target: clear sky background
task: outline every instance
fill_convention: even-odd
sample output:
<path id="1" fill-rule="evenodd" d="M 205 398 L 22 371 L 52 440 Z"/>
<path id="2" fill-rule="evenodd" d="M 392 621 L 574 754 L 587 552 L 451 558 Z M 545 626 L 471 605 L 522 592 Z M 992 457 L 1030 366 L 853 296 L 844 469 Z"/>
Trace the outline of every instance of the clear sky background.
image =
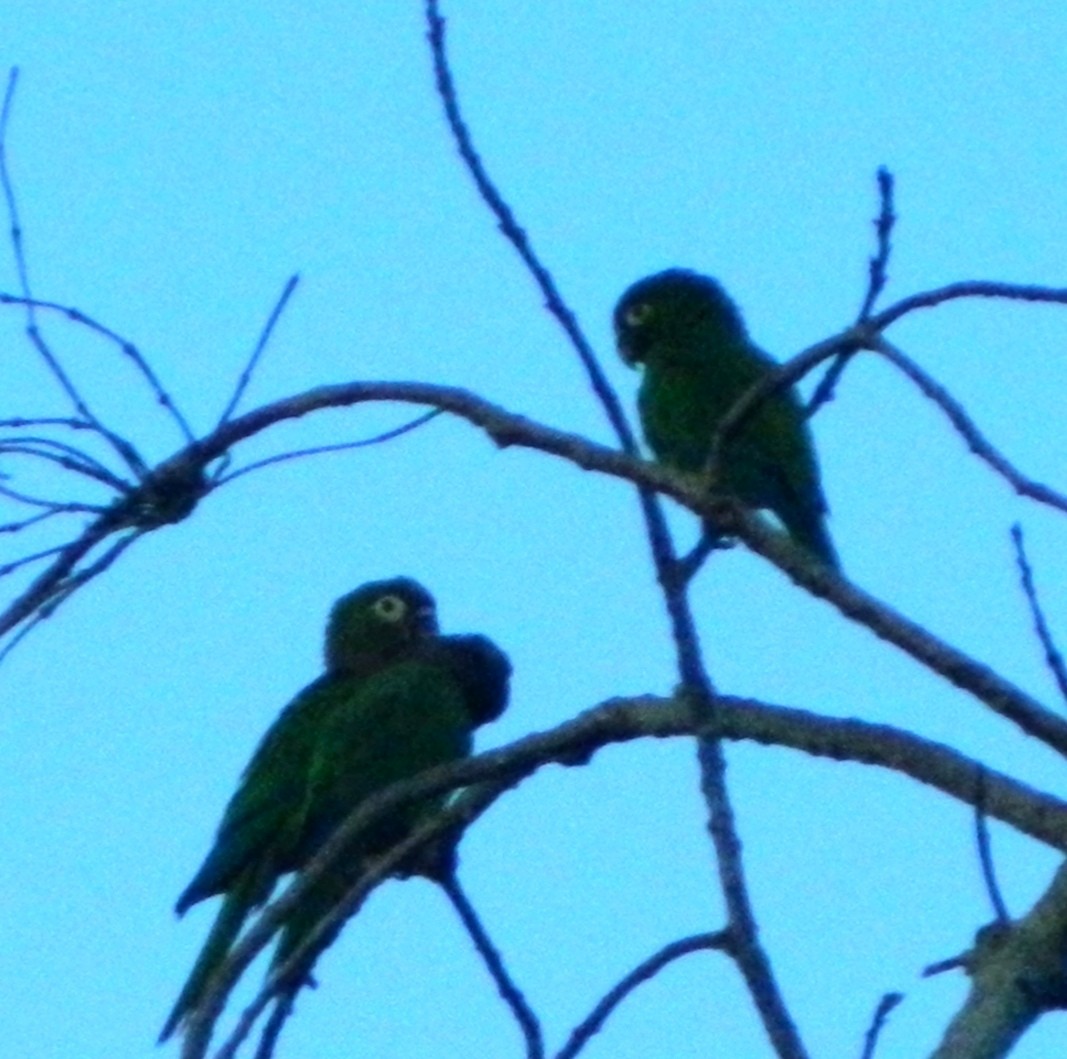
<path id="1" fill-rule="evenodd" d="M 323 622 L 331 600 L 365 580 L 407 572 L 435 591 L 446 630 L 490 633 L 515 661 L 513 706 L 479 741 L 488 747 L 558 723 L 612 695 L 671 691 L 672 651 L 631 488 L 526 451 L 499 451 L 471 426 L 444 418 L 388 446 L 282 465 L 225 487 L 184 523 L 152 535 L 21 645 L 0 669 L 0 1026 L 6 1054 L 27 1059 L 145 1057 L 207 931 L 213 904 L 174 920 L 172 903 L 199 863 L 247 756 L 280 707 L 319 672 Z M 35 295 L 80 307 L 138 344 L 199 431 L 211 427 L 288 274 L 303 276 L 245 407 L 327 383 L 361 379 L 426 380 L 469 387 L 513 410 L 606 442 L 611 437 L 573 354 L 459 167 L 433 91 L 420 3 L 381 0 L 359 4 L 188 0 L 179 6 L 40 0 L 0 8 L 0 63 L 23 68 L 9 143 Z M 879 163 L 896 173 L 898 213 L 889 300 L 968 277 L 1066 285 L 1067 12 L 1061 4 L 579 3 L 496 4 L 449 2 L 453 68 L 477 145 L 631 408 L 637 379 L 612 353 L 610 307 L 631 280 L 671 264 L 713 272 L 738 300 L 757 341 L 783 358 L 851 322 L 864 293 Z M 785 994 L 813 1056 L 857 1056 L 877 998 L 890 989 L 908 994 L 882 1039 L 880 1059 L 927 1053 L 967 991 L 961 973 L 920 980 L 921 967 L 961 952 L 989 918 L 967 808 L 895 775 L 754 746 L 726 748 L 756 909 Z M 463 878 L 555 1046 L 617 978 L 667 940 L 722 924 L 689 743 L 610 748 L 585 769 L 548 768 L 496 806 L 463 843 Z M 835 540 L 850 577 L 1050 703 L 1055 697 L 1017 585 L 1007 528 L 1022 521 L 1049 615 L 1067 644 L 1067 568 L 1062 517 L 1020 500 L 971 457 L 938 412 L 887 365 L 863 356 L 815 425 Z M 693 591 L 710 670 L 721 691 L 903 727 L 954 745 L 1037 786 L 1063 793 L 1063 762 L 739 548 L 714 560 Z M 442 897 L 423 881 L 382 888 L 320 965 L 321 989 L 302 997 L 281 1057 L 520 1055 L 518 1035 Z M 962 400 L 986 432 L 1025 472 L 1065 487 L 1065 309 L 970 301 L 915 315 L 889 334 Z M 770 1052 L 730 963 L 701 953 L 674 966 L 625 1005 L 587 1056 L 762 1057 Z M 54 316 L 45 333 L 99 410 L 159 460 L 182 441 L 113 347 Z M 0 311 L 0 415 L 63 413 L 67 407 L 22 335 L 22 313 Z M 239 462 L 295 446 L 363 437 L 408 418 L 410 409 L 359 407 L 273 430 L 238 450 Z M 1042 891 L 1060 858 L 994 824 L 996 861 L 1011 910 L 1021 915 Z M 1016 1052 L 1031 1059 L 1063 1051 L 1067 1019 L 1047 1018 Z M 0 259 L 0 290 L 17 289 L 10 253 Z M 694 520 L 680 511 L 673 524 L 688 543 Z"/>

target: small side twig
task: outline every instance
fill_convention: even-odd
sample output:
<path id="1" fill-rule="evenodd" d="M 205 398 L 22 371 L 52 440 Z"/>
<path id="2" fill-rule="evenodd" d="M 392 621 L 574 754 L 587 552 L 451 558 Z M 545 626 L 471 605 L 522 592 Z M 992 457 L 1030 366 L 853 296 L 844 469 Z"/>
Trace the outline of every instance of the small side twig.
<path id="1" fill-rule="evenodd" d="M 861 1054 L 861 1059 L 873 1059 L 879 1037 L 886 1023 L 888 1016 L 904 999 L 903 993 L 891 992 L 884 995 L 879 1002 L 873 1015 L 871 1023 L 865 1034 L 863 1050 Z"/>
<path id="2" fill-rule="evenodd" d="M 1025 476 L 989 442 L 958 401 L 941 385 L 897 347 L 880 335 L 871 338 L 868 347 L 891 363 L 915 384 L 925 396 L 939 406 L 973 453 L 1009 483 L 1018 494 L 1067 513 L 1067 496 Z"/>
<path id="3" fill-rule="evenodd" d="M 167 410 L 188 443 L 194 441 L 194 434 L 186 419 L 158 377 L 136 345 L 113 330 L 77 308 L 50 301 L 0 292 L 0 304 L 22 305 L 61 314 L 73 322 L 83 326 L 118 346 L 120 352 L 130 360 L 151 388 L 158 404 Z M 56 422 L 82 429 L 94 426 L 90 423 L 71 420 L 52 420 Z"/>
<path id="4" fill-rule="evenodd" d="M 728 930 L 711 933 L 703 933 L 671 942 L 636 967 L 619 981 L 596 1005 L 590 1014 L 574 1029 L 563 1048 L 557 1054 L 556 1059 L 574 1059 L 589 1041 L 601 1030 L 606 1021 L 628 995 L 645 982 L 649 981 L 669 964 L 693 952 L 709 950 L 731 951 L 731 938 Z"/>
<path id="5" fill-rule="evenodd" d="M 1045 659 L 1063 698 L 1067 701 L 1067 666 L 1061 653 L 1055 643 L 1036 592 L 1032 569 L 1025 550 L 1023 531 L 1019 524 L 1015 523 L 1011 529 L 1011 533 L 1021 585 L 1030 609 L 1036 633 L 1045 653 Z"/>
<path id="6" fill-rule="evenodd" d="M 879 296 L 885 288 L 888 278 L 887 268 L 891 252 L 891 235 L 897 219 L 894 207 L 894 176 L 886 166 L 879 166 L 876 175 L 880 202 L 879 214 L 873 223 L 876 231 L 877 248 L 874 256 L 869 259 L 869 281 L 867 291 L 858 316 L 857 321 L 862 322 L 868 319 Z"/>
<path id="7" fill-rule="evenodd" d="M 482 959 L 500 994 L 515 1018 L 526 1044 L 527 1059 L 542 1059 L 544 1052 L 543 1032 L 539 1021 L 523 994 L 509 974 L 498 951 L 492 942 L 477 913 L 462 887 L 454 871 L 448 871 L 438 881 L 464 926 L 476 950 Z"/>
<path id="8" fill-rule="evenodd" d="M 23 291 L 29 291 L 29 282 L 18 208 L 7 160 L 7 136 L 20 71 L 16 65 L 10 68 L 0 115 L 0 184 L 3 190 L 9 222 L 9 230 L 19 284 Z"/>
<path id="9" fill-rule="evenodd" d="M 511 209 L 491 179 L 475 147 L 459 106 L 458 97 L 447 54 L 445 20 L 440 13 L 438 0 L 426 0 L 427 35 L 431 51 L 437 90 L 457 149 L 481 197 L 498 223 L 501 233 L 514 249 L 544 296 L 546 309 L 557 319 L 575 350 L 587 374 L 591 387 L 604 410 L 626 453 L 637 455 L 636 440 L 618 398 L 572 313 L 561 297 L 552 277 L 533 249 L 528 235 L 518 223 Z"/>
<path id="10" fill-rule="evenodd" d="M 26 455 L 51 461 L 64 469 L 91 478 L 120 492 L 128 492 L 131 486 L 88 453 L 73 446 L 55 439 L 36 435 L 22 435 L 8 438 L 0 438 L 0 454 L 12 454 Z"/>
<path id="11" fill-rule="evenodd" d="M 365 439 L 306 448 L 279 454 L 259 460 L 222 475 L 215 480 L 215 485 L 220 486 L 256 470 L 283 462 L 304 457 L 349 450 L 381 444 L 415 430 L 444 413 L 442 409 L 436 408 L 418 416 L 400 426 Z"/>
<path id="12" fill-rule="evenodd" d="M 1010 916 L 996 877 L 988 824 L 986 771 L 981 766 L 977 773 L 977 788 L 974 806 L 975 836 L 983 878 L 997 921 L 1005 924 L 1010 922 Z"/>
<path id="13" fill-rule="evenodd" d="M 885 166 L 880 166 L 876 174 L 879 197 L 879 212 L 873 223 L 876 231 L 876 253 L 868 260 L 868 284 L 856 323 L 861 324 L 868 320 L 875 304 L 886 285 L 888 277 L 887 269 L 892 247 L 890 239 L 897 217 L 894 210 L 894 176 Z M 854 356 L 856 350 L 844 350 L 836 357 L 817 386 L 807 406 L 806 415 L 810 418 L 824 405 L 833 400 L 836 387 L 845 369 Z"/>
<path id="14" fill-rule="evenodd" d="M 247 363 L 239 377 L 233 393 L 216 424 L 216 430 L 228 422 L 236 410 L 251 380 L 252 376 L 276 326 L 299 282 L 299 274 L 293 274 L 288 279 L 281 293 L 275 303 L 262 329 Z"/>
<path id="15" fill-rule="evenodd" d="M 71 402 L 79 417 L 89 422 L 92 429 L 109 442 L 134 473 L 138 474 L 146 470 L 144 462 L 130 443 L 104 426 L 91 410 L 56 356 L 45 341 L 37 325 L 30 283 L 23 231 L 19 216 L 18 207 L 7 159 L 7 135 L 19 73 L 18 67 L 11 67 L 0 113 L 0 183 L 2 187 L 9 221 L 9 231 L 19 283 L 26 305 L 27 323 L 26 334 Z"/>

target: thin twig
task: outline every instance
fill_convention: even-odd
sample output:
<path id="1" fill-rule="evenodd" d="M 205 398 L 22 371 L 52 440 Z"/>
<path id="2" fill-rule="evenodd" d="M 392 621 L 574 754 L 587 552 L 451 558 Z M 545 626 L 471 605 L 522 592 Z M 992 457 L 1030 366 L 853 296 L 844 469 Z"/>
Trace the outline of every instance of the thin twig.
<path id="1" fill-rule="evenodd" d="M 904 1000 L 904 994 L 897 992 L 891 992 L 886 994 L 881 998 L 872 1018 L 871 1024 L 865 1034 L 864 1047 L 860 1059 L 873 1059 L 879 1037 L 886 1024 L 888 1016 Z"/>
<path id="2" fill-rule="evenodd" d="M 37 514 L 12 523 L 0 524 L 0 533 L 18 533 L 32 526 L 58 516 L 87 510 L 87 506 L 81 505 L 62 504 L 53 506 L 48 509 Z"/>
<path id="3" fill-rule="evenodd" d="M 18 208 L 7 160 L 7 143 L 8 129 L 13 110 L 14 98 L 20 72 L 18 66 L 12 66 L 9 71 L 0 117 L 0 185 L 2 185 L 9 222 L 9 233 L 12 245 L 18 281 L 22 290 L 28 293 L 29 283 Z"/>
<path id="4" fill-rule="evenodd" d="M 986 806 L 987 796 L 985 769 L 980 768 L 977 775 L 974 809 L 975 836 L 983 878 L 997 920 L 1001 923 L 1010 923 L 1010 916 L 997 880 L 991 847 Z"/>
<path id="5" fill-rule="evenodd" d="M 221 486 L 251 472 L 286 461 L 320 454 L 344 451 L 375 445 L 391 440 L 416 429 L 442 414 L 442 410 L 434 408 L 398 427 L 366 439 L 312 447 L 279 454 L 256 461 L 215 479 L 215 486 Z"/>
<path id="6" fill-rule="evenodd" d="M 1020 301 L 1059 304 L 1067 304 L 1067 288 L 1057 288 L 992 281 L 959 281 L 942 287 L 910 296 L 870 317 L 866 322 L 871 334 L 881 333 L 893 323 L 914 311 L 935 307 L 949 301 L 968 298 L 993 298 Z"/>
<path id="7" fill-rule="evenodd" d="M 138 347 L 132 342 L 86 313 L 74 307 L 50 301 L 0 292 L 0 304 L 16 304 L 59 313 L 74 322 L 85 327 L 118 346 L 120 352 L 130 360 L 146 381 L 154 393 L 157 403 L 169 413 L 187 442 L 191 443 L 195 437 L 186 419 Z M 81 423 L 82 428 L 93 424 Z"/>
<path id="8" fill-rule="evenodd" d="M 0 578 L 5 577 L 25 566 L 59 553 L 64 549 L 65 545 L 57 545 L 0 565 Z"/>
<path id="9" fill-rule="evenodd" d="M 0 495 L 20 503 L 30 506 L 45 508 L 53 514 L 80 512 L 102 515 L 106 509 L 104 506 L 84 503 L 60 501 L 55 501 L 32 495 L 10 487 L 0 485 Z"/>
<path id="10" fill-rule="evenodd" d="M 438 881 L 464 926 L 476 950 L 482 959 L 500 994 L 515 1018 L 526 1044 L 527 1059 L 542 1059 L 544 1052 L 543 1032 L 539 1021 L 526 999 L 507 971 L 499 952 L 493 944 L 478 915 L 463 889 L 454 871 L 444 873 Z"/>
<path id="11" fill-rule="evenodd" d="M 894 209 L 894 177 L 886 167 L 882 166 L 876 172 L 879 197 L 879 212 L 873 223 L 876 231 L 876 253 L 868 260 L 868 284 L 856 323 L 863 323 L 868 319 L 879 296 L 886 286 L 888 264 L 891 253 L 891 234 L 897 218 Z M 810 418 L 825 404 L 833 400 L 835 389 L 842 374 L 855 354 L 855 350 L 845 350 L 837 356 L 816 388 L 807 406 L 806 416 Z"/>
<path id="12" fill-rule="evenodd" d="M 605 1022 L 626 997 L 642 984 L 650 980 L 671 963 L 691 953 L 699 951 L 717 950 L 729 952 L 731 947 L 731 932 L 725 931 L 699 934 L 671 942 L 640 964 L 620 980 L 596 1005 L 590 1014 L 574 1029 L 563 1048 L 557 1054 L 555 1059 L 574 1059 L 589 1041 L 602 1029 Z"/>
<path id="13" fill-rule="evenodd" d="M 857 319 L 861 323 L 868 319 L 879 296 L 884 289 L 888 280 L 887 269 L 891 251 L 891 235 L 897 219 L 894 208 L 894 176 L 886 166 L 879 166 L 876 176 L 878 186 L 880 207 L 878 216 L 874 222 L 877 244 L 876 254 L 869 260 L 869 279 L 868 288 Z"/>
<path id="14" fill-rule="evenodd" d="M 869 347 L 894 365 L 916 384 L 922 393 L 939 406 L 973 453 L 1009 483 L 1017 493 L 1067 513 L 1067 496 L 1025 476 L 987 440 L 957 400 L 942 386 L 898 348 L 879 335 L 871 339 Z"/>
<path id="15" fill-rule="evenodd" d="M 1061 653 L 1055 643 L 1036 592 L 1032 568 L 1026 555 L 1023 532 L 1020 524 L 1016 523 L 1011 527 L 1011 535 L 1016 555 L 1016 560 L 1020 576 L 1021 585 L 1029 606 L 1036 633 L 1045 653 L 1045 659 L 1063 698 L 1067 700 L 1067 666 Z"/>
<path id="16" fill-rule="evenodd" d="M 46 600 L 33 611 L 29 619 L 0 649 L 0 663 L 4 660 L 18 644 L 34 627 L 53 615 L 58 607 L 77 590 L 107 570 L 136 539 L 143 534 L 138 531 L 129 534 L 115 542 L 100 558 L 87 567 L 68 577 Z"/>
<path id="17" fill-rule="evenodd" d="M 7 160 L 7 135 L 19 73 L 18 67 L 11 67 L 0 115 L 0 186 L 2 186 L 9 220 L 9 231 L 19 284 L 26 307 L 27 319 L 26 334 L 67 396 L 79 416 L 91 424 L 91 428 L 107 440 L 135 474 L 145 469 L 144 463 L 130 443 L 106 428 L 92 412 L 40 332 L 36 320 L 23 235 L 14 188 Z"/>
<path id="18" fill-rule="evenodd" d="M 296 288 L 299 281 L 299 274 L 293 274 L 289 278 L 274 305 L 262 329 L 248 361 L 239 378 L 232 396 L 221 414 L 217 427 L 220 427 L 229 421 L 236 409 L 250 382 L 255 369 L 286 306 Z"/>
<path id="19" fill-rule="evenodd" d="M 431 51 L 437 90 L 458 151 L 481 197 L 498 223 L 501 233 L 514 248 L 543 295 L 546 307 L 560 324 L 578 355 L 594 392 L 626 452 L 637 454 L 636 441 L 619 400 L 571 311 L 562 298 L 551 275 L 534 251 L 528 235 L 518 223 L 512 211 L 491 179 L 474 145 L 468 128 L 459 107 L 457 92 L 447 56 L 445 19 L 440 15 L 438 0 L 426 0 L 427 34 Z"/>
<path id="20" fill-rule="evenodd" d="M 11 428 L 23 428 L 31 426 L 63 426 L 75 430 L 82 430 L 91 429 L 92 425 L 88 421 L 71 417 L 14 417 L 6 419 L 0 419 L 0 427 Z"/>
<path id="21" fill-rule="evenodd" d="M 81 474 L 120 492 L 128 492 L 132 487 L 89 453 L 56 439 L 34 435 L 23 435 L 10 438 L 0 438 L 0 453 L 31 455 L 57 463 L 66 470 Z M 43 450 L 57 450 L 52 453 Z"/>

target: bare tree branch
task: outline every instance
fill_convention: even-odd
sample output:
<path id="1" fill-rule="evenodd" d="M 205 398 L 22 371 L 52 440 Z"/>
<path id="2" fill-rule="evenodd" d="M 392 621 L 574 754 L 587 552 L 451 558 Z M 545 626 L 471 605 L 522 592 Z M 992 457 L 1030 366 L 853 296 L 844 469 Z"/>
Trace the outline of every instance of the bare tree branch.
<path id="1" fill-rule="evenodd" d="M 880 1035 L 885 1026 L 888 1016 L 904 999 L 903 994 L 896 992 L 889 992 L 882 997 L 873 1015 L 871 1024 L 865 1035 L 865 1041 L 861 1059 L 873 1059 Z"/>
<path id="2" fill-rule="evenodd" d="M 713 933 L 704 933 L 677 940 L 666 945 L 631 971 L 601 999 L 590 1014 L 571 1034 L 566 1044 L 556 1055 L 556 1059 L 574 1059 L 591 1039 L 602 1029 L 605 1022 L 617 1008 L 637 987 L 653 978 L 666 967 L 684 956 L 694 952 L 716 950 L 729 951 L 731 944 L 730 931 L 720 931 Z"/>
<path id="3" fill-rule="evenodd" d="M 1045 653 L 1046 662 L 1063 698 L 1067 701 L 1067 666 L 1061 653 L 1057 647 L 1039 601 L 1034 582 L 1032 568 L 1027 558 L 1022 528 L 1017 522 L 1011 527 L 1011 532 L 1021 584 L 1030 609 L 1036 633 Z"/>
<path id="4" fill-rule="evenodd" d="M 222 475 L 215 479 L 215 487 L 226 484 L 251 472 L 286 461 L 328 453 L 347 451 L 385 443 L 421 427 L 442 414 L 442 410 L 435 408 L 414 418 L 400 426 L 364 439 L 312 447 L 279 454 L 259 460 Z"/>
<path id="5" fill-rule="evenodd" d="M 871 340 L 868 347 L 878 353 L 899 369 L 920 388 L 923 394 L 939 406 L 973 453 L 985 462 L 1011 485 L 1017 493 L 1067 513 L 1067 496 L 1024 476 L 987 440 L 962 407 L 947 391 L 904 353 L 883 338 L 878 337 Z"/>
<path id="6" fill-rule="evenodd" d="M 972 280 L 953 283 L 931 291 L 919 293 L 908 297 L 869 318 L 867 324 L 870 334 L 880 333 L 904 316 L 921 309 L 932 308 L 949 301 L 967 298 L 995 298 L 1009 300 L 1046 303 L 1067 304 L 1067 289 L 991 281 Z"/>
<path id="7" fill-rule="evenodd" d="M 997 920 L 1002 923 L 1010 922 L 1010 917 L 1001 890 L 997 881 L 991 846 L 986 808 L 986 786 L 984 770 L 979 770 L 977 778 L 977 791 L 975 799 L 974 813 L 976 841 L 984 882 Z"/>
<path id="8" fill-rule="evenodd" d="M 116 345 L 122 354 L 130 360 L 148 384 L 160 406 L 164 408 L 178 427 L 186 442 L 193 442 L 194 435 L 186 419 L 144 356 L 135 344 L 79 309 L 55 302 L 0 292 L 0 304 L 20 305 L 59 313 L 75 323 L 85 327 Z M 95 424 L 82 420 L 62 419 L 41 420 L 67 425 L 81 429 L 92 428 Z"/>
<path id="9" fill-rule="evenodd" d="M 248 362 L 239 377 L 233 393 L 219 419 L 217 426 L 225 424 L 232 416 L 240 402 L 250 382 L 255 369 L 270 340 L 272 334 L 299 282 L 299 274 L 293 274 L 289 278 L 271 311 L 262 329 Z"/>
<path id="10" fill-rule="evenodd" d="M 969 996 L 947 1030 L 932 1059 L 1000 1059 L 1008 1054 L 1020 1038 L 1042 1013 L 1067 1007 L 1067 976 L 1063 955 L 1064 938 L 1067 934 L 1067 864 L 1059 868 L 1050 886 L 1025 917 L 1010 924 L 997 923 L 982 929 L 971 952 L 963 960 L 972 981 Z"/>
<path id="11" fill-rule="evenodd" d="M 698 742 L 701 788 L 709 813 L 709 829 L 715 849 L 720 880 L 737 943 L 733 952 L 774 1046 L 782 1059 L 803 1059 L 806 1054 L 775 980 L 768 956 L 760 943 L 744 878 L 741 850 L 725 780 L 725 759 L 713 739 Z M 579 356 L 594 391 L 627 455 L 637 452 L 633 434 L 617 398 L 568 306 L 563 302 L 550 275 L 532 249 L 528 238 L 485 170 L 461 114 L 445 48 L 445 26 L 437 0 L 426 0 L 426 19 L 438 93 L 459 152 L 481 196 L 544 295 L 548 309 L 557 318 Z M 650 489 L 638 488 L 650 549 L 669 615 L 681 682 L 691 689 L 690 702 L 696 716 L 708 716 L 713 709 L 714 688 L 704 666 L 687 593 L 688 579 L 679 565 L 665 519 Z"/>
<path id="12" fill-rule="evenodd" d="M 445 893 L 464 926 L 476 950 L 482 959 L 494 982 L 500 995 L 516 1020 L 525 1042 L 527 1059 L 544 1059 L 543 1032 L 538 1018 L 508 972 L 498 951 L 492 942 L 476 911 L 459 882 L 453 870 L 436 880 Z"/>
<path id="13" fill-rule="evenodd" d="M 864 323 L 869 317 L 878 298 L 886 286 L 888 262 L 891 252 L 891 235 L 897 218 L 894 209 L 893 195 L 894 189 L 894 177 L 886 167 L 881 166 L 876 175 L 879 194 L 879 212 L 874 222 L 876 233 L 876 252 L 868 261 L 868 286 L 857 319 L 858 324 Z M 809 418 L 815 414 L 821 406 L 833 400 L 835 389 L 845 369 L 855 354 L 855 350 L 846 350 L 839 353 L 816 388 L 805 412 Z"/>
<path id="14" fill-rule="evenodd" d="M 392 785 L 361 804 L 278 899 L 267 906 L 218 971 L 190 1023 L 183 1059 L 200 1059 L 205 1054 L 212 1027 L 235 980 L 266 945 L 304 893 L 347 854 L 354 840 L 378 819 L 407 804 L 463 787 L 467 789 L 413 836 L 374 863 L 337 910 L 319 924 L 306 943 L 275 975 L 248 1009 L 219 1057 L 231 1055 L 279 986 L 304 966 L 322 938 L 330 937 L 372 889 L 410 858 L 413 851 L 440 835 L 468 825 L 489 808 L 499 796 L 549 762 L 571 767 L 585 764 L 600 748 L 637 739 L 703 736 L 783 746 L 828 759 L 874 765 L 907 775 L 971 806 L 977 798 L 979 772 L 985 772 L 985 799 L 988 813 L 1052 847 L 1067 852 L 1067 803 L 984 766 L 945 746 L 894 728 L 851 719 L 827 718 L 804 711 L 731 696 L 718 699 L 714 719 L 705 730 L 695 725 L 684 695 L 670 700 L 651 696 L 610 700 L 555 728 Z"/>

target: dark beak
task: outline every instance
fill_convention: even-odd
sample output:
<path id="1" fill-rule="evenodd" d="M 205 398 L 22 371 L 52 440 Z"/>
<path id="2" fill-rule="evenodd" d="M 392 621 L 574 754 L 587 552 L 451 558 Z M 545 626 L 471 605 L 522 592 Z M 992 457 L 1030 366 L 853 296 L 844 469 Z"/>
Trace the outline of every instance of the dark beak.
<path id="1" fill-rule="evenodd" d="M 430 604 L 416 609 L 414 616 L 414 630 L 419 635 L 427 636 L 439 634 L 439 626 L 435 608 Z"/>

